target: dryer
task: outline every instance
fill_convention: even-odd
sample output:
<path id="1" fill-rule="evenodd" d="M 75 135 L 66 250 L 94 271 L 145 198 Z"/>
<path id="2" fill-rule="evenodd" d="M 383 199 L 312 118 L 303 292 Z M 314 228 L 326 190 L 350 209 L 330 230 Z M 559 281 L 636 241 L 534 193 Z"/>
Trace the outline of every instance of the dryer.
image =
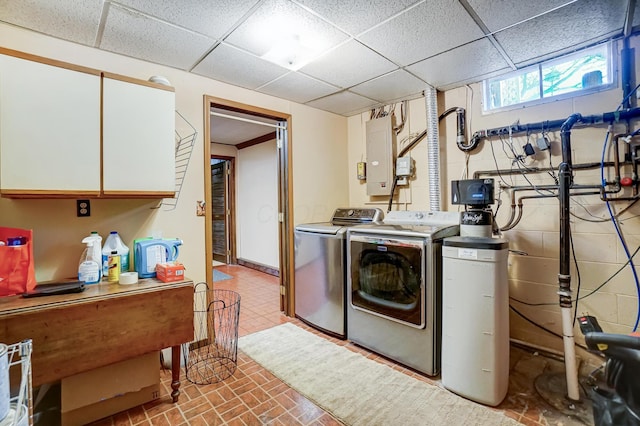
<path id="1" fill-rule="evenodd" d="M 362 225 L 347 229 L 347 303 L 347 334 L 349 339 L 355 343 L 428 375 L 437 375 L 440 370 L 441 322 L 442 298 L 442 240 L 447 237 L 458 235 L 460 214 L 456 212 L 397 211 L 388 213 L 382 224 Z"/>

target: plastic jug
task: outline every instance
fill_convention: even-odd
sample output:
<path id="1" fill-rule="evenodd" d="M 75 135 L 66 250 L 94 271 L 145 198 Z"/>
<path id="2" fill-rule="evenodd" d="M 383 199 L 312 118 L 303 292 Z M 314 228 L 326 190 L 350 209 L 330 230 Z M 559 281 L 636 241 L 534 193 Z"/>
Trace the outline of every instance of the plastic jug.
<path id="1" fill-rule="evenodd" d="M 146 239 L 142 240 L 136 240 L 134 249 L 135 255 L 135 268 L 140 278 L 149 278 L 156 277 L 155 264 L 175 261 L 179 253 L 178 246 L 182 244 L 182 241 L 178 239 L 173 240 L 161 239 Z"/>
<path id="2" fill-rule="evenodd" d="M 102 249 L 101 263 L 102 267 L 102 276 L 108 276 L 109 270 L 109 258 L 112 254 L 116 250 L 116 254 L 120 256 L 120 272 L 129 272 L 129 249 L 123 242 L 119 235 L 116 231 L 111 231 L 109 236 L 107 238 Z"/>
<path id="3" fill-rule="evenodd" d="M 102 239 L 96 232 L 92 232 L 90 236 L 86 237 L 81 241 L 86 244 L 86 246 L 79 261 L 78 272 L 78 280 L 88 284 L 99 283 L 102 277 L 101 256 L 101 250 L 100 250 Z"/>

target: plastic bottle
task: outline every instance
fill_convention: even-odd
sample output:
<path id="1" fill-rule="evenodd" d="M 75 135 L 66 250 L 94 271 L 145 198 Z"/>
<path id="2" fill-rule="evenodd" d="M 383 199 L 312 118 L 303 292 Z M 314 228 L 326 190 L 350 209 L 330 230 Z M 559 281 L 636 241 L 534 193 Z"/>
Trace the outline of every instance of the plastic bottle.
<path id="1" fill-rule="evenodd" d="M 109 256 L 116 250 L 116 254 L 120 256 L 120 272 L 129 272 L 129 249 L 123 242 L 119 235 L 116 231 L 111 231 L 109 236 L 108 236 L 102 249 L 102 270 L 103 276 L 108 276 L 109 270 Z"/>
<path id="2" fill-rule="evenodd" d="M 108 270 L 107 281 L 112 282 L 118 282 L 121 270 L 121 256 L 117 252 L 117 250 L 112 250 L 111 254 L 108 257 Z"/>
<path id="3" fill-rule="evenodd" d="M 86 244 L 86 246 L 79 261 L 78 272 L 78 279 L 88 284 L 99 283 L 102 277 L 101 258 L 100 245 L 101 247 L 102 238 L 96 232 L 92 232 L 90 236 L 86 237 L 81 241 Z"/>

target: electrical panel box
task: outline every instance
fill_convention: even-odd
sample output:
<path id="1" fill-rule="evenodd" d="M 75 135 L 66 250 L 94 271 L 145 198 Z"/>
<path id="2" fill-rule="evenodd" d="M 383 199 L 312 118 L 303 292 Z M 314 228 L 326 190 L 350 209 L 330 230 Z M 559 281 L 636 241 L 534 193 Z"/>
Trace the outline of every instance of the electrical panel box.
<path id="1" fill-rule="evenodd" d="M 386 196 L 390 195 L 394 177 L 393 174 L 393 163 L 395 155 L 396 137 L 394 130 L 395 125 L 393 116 L 389 115 L 384 117 L 371 120 L 366 123 L 366 155 L 367 159 L 366 166 L 367 195 L 372 196 Z"/>
<path id="2" fill-rule="evenodd" d="M 412 175 L 412 162 L 411 157 L 407 156 L 397 158 L 396 163 L 396 176 L 401 177 L 406 177 Z"/>

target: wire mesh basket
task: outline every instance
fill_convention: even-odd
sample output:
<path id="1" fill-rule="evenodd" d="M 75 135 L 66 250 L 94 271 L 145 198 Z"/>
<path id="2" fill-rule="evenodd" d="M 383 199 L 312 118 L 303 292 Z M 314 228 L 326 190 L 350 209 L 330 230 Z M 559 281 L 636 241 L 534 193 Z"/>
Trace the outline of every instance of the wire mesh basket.
<path id="1" fill-rule="evenodd" d="M 233 375 L 237 366 L 237 355 L 238 329 L 240 309 L 240 294 L 230 290 L 210 290 L 204 282 L 195 286 L 194 301 L 194 312 L 195 342 L 191 344 L 185 361 L 186 376 L 189 381 L 196 384 L 208 384 L 220 382 Z M 199 291 L 197 287 L 203 283 L 207 289 Z"/>

